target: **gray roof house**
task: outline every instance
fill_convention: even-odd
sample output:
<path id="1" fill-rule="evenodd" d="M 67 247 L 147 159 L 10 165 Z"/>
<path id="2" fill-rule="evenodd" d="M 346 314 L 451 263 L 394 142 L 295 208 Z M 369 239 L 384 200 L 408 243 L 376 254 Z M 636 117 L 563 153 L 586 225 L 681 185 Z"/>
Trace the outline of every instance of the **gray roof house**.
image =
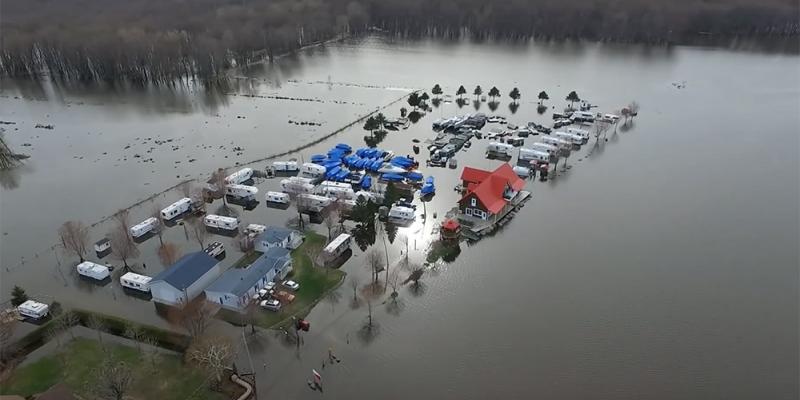
<path id="1" fill-rule="evenodd" d="M 254 247 L 256 251 L 265 252 L 268 248 L 275 247 L 283 247 L 289 249 L 294 249 L 302 243 L 303 237 L 301 233 L 295 230 L 287 228 L 274 226 L 269 226 L 264 232 L 257 236 L 254 243 Z"/>
<path id="2" fill-rule="evenodd" d="M 283 279 L 292 269 L 292 261 L 289 249 L 281 247 L 271 247 L 249 266 L 245 268 L 232 268 L 226 271 L 215 281 L 205 289 L 206 300 L 235 311 L 243 312 L 253 299 L 254 295 L 268 283 L 276 279 Z"/>
<path id="3" fill-rule="evenodd" d="M 150 282 L 150 289 L 154 301 L 161 303 L 175 306 L 185 304 L 200 295 L 206 287 L 220 276 L 221 272 L 218 261 L 202 251 L 186 254 L 174 264 L 157 275 Z"/>

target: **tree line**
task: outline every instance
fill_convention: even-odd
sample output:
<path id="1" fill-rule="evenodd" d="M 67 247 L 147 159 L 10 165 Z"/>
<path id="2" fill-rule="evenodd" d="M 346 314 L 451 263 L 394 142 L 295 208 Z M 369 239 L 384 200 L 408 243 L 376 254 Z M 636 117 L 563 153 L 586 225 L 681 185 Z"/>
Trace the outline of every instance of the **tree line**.
<path id="1" fill-rule="evenodd" d="M 199 78 L 205 80 L 218 76 L 228 68 L 272 57 L 307 44 L 365 31 L 372 26 L 398 36 L 471 37 L 481 39 L 496 38 L 518 40 L 532 38 L 562 39 L 567 38 L 657 43 L 681 42 L 694 35 L 753 36 L 797 36 L 800 24 L 796 17 L 800 8 L 795 0 L 719 0 L 714 2 L 629 0 L 499 0 L 490 2 L 473 0 L 256 0 L 113 0 L 5 0 L 3 4 L 0 61 L 0 71 L 6 75 L 35 77 L 46 72 L 58 80 L 124 80 L 136 83 L 171 83 L 181 79 Z"/>

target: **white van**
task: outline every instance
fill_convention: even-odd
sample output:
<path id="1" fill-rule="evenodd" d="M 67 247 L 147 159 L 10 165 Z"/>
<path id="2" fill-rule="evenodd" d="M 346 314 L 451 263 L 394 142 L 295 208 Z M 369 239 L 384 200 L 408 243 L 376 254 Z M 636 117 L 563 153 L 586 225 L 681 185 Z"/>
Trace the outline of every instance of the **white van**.
<path id="1" fill-rule="evenodd" d="M 103 265 L 97 264 L 89 261 L 85 261 L 79 264 L 78 264 L 76 268 L 78 273 L 83 276 L 100 281 L 104 280 L 110 276 L 110 271 L 108 267 Z"/>
<path id="2" fill-rule="evenodd" d="M 267 202 L 277 203 L 282 204 L 288 204 L 290 200 L 289 194 L 280 192 L 268 191 L 266 194 L 265 198 Z"/>
<path id="3" fill-rule="evenodd" d="M 585 144 L 590 138 L 590 132 L 586 130 L 573 127 L 568 127 L 565 132 L 577 135 L 583 138 Z"/>
<path id="4" fill-rule="evenodd" d="M 575 145 L 579 145 L 583 144 L 583 138 L 580 136 L 575 134 L 564 132 L 553 132 L 552 136 L 572 143 Z"/>
<path id="5" fill-rule="evenodd" d="M 258 192 L 258 188 L 257 187 L 238 184 L 230 184 L 226 186 L 226 195 L 239 199 L 248 199 L 255 198 Z"/>
<path id="6" fill-rule="evenodd" d="M 150 292 L 149 284 L 152 279 L 151 277 L 130 272 L 128 272 L 120 277 L 120 283 L 123 287 L 143 292 Z"/>
<path id="7" fill-rule="evenodd" d="M 312 163 L 304 163 L 301 167 L 300 171 L 303 176 L 311 178 L 318 178 L 325 175 L 326 169 L 324 166 Z"/>
<path id="8" fill-rule="evenodd" d="M 538 150 L 523 148 L 521 148 L 519 154 L 519 160 L 522 161 L 532 161 L 532 160 L 540 162 L 549 162 L 551 157 L 549 153 Z"/>
<path id="9" fill-rule="evenodd" d="M 192 200 L 187 197 L 181 199 L 161 210 L 161 215 L 162 219 L 166 220 L 170 220 L 190 210 L 192 205 Z"/>
<path id="10" fill-rule="evenodd" d="M 280 171 L 291 172 L 298 171 L 299 169 L 297 161 L 276 161 L 272 163 L 272 166 L 275 171 Z"/>
<path id="11" fill-rule="evenodd" d="M 39 319 L 43 318 L 47 316 L 49 312 L 49 306 L 46 304 L 34 301 L 35 300 L 27 300 L 18 306 L 17 309 L 18 313 L 23 316 L 34 319 Z"/>
<path id="12" fill-rule="evenodd" d="M 234 173 L 229 175 L 225 179 L 225 183 L 229 185 L 232 184 L 241 184 L 251 179 L 253 174 L 253 168 L 244 168 Z"/>
<path id="13" fill-rule="evenodd" d="M 154 229 L 159 225 L 159 221 L 154 217 L 151 217 L 133 226 L 129 229 L 130 235 L 134 238 L 138 238 L 150 232 Z"/>
<path id="14" fill-rule="evenodd" d="M 486 152 L 491 153 L 498 154 L 508 156 L 510 157 L 514 148 L 515 147 L 509 144 L 495 142 L 491 142 L 487 147 Z"/>
<path id="15" fill-rule="evenodd" d="M 221 216 L 212 214 L 209 214 L 204 217 L 203 222 L 207 227 L 228 230 L 234 230 L 238 229 L 239 223 L 238 218 L 228 217 Z"/>

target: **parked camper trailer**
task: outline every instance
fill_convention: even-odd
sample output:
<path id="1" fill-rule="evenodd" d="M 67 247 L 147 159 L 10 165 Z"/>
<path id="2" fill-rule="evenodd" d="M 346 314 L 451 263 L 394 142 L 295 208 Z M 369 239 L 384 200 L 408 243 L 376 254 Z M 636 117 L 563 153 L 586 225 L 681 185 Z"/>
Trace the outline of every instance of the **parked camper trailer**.
<path id="1" fill-rule="evenodd" d="M 573 127 L 568 127 L 565 132 L 577 135 L 583 138 L 583 142 L 585 143 L 590 139 L 590 135 L 589 131 L 586 130 Z"/>
<path id="2" fill-rule="evenodd" d="M 415 210 L 409 207 L 397 205 L 393 205 L 389 211 L 388 215 L 388 219 L 393 222 L 401 222 L 401 223 L 414 221 L 416 219 Z"/>
<path id="3" fill-rule="evenodd" d="M 78 264 L 76 268 L 78 273 L 83 276 L 96 280 L 101 281 L 109 277 L 110 275 L 110 269 L 106 266 L 98 264 L 89 261 L 85 261 L 79 264 Z"/>
<path id="4" fill-rule="evenodd" d="M 286 179 L 281 180 L 280 184 L 283 191 L 287 193 L 298 194 L 308 194 L 313 193 L 315 185 L 311 184 L 311 179 L 302 177 L 291 177 Z"/>
<path id="5" fill-rule="evenodd" d="M 524 143 L 524 138 L 520 137 L 511 137 L 507 138 L 506 143 L 516 147 L 522 146 Z"/>
<path id="6" fill-rule="evenodd" d="M 524 178 L 528 177 L 530 174 L 530 169 L 525 167 L 520 166 L 516 166 L 512 168 L 514 172 L 517 176 Z"/>
<path id="7" fill-rule="evenodd" d="M 253 168 L 244 168 L 234 173 L 229 175 L 225 179 L 225 183 L 229 185 L 232 184 L 241 184 L 251 179 L 253 174 Z"/>
<path id="8" fill-rule="evenodd" d="M 226 186 L 226 195 L 239 199 L 251 199 L 255 198 L 258 192 L 258 188 L 257 187 L 238 184 L 230 184 Z"/>
<path id="9" fill-rule="evenodd" d="M 341 187 L 334 187 L 330 186 L 321 188 L 321 190 L 319 194 L 330 198 L 335 200 L 338 199 L 350 200 L 355 199 L 355 194 L 354 190 L 350 187 L 343 188 Z"/>
<path id="10" fill-rule="evenodd" d="M 245 227 L 244 232 L 247 234 L 259 234 L 264 232 L 268 228 L 264 225 L 258 224 L 250 224 Z"/>
<path id="11" fill-rule="evenodd" d="M 130 235 L 134 238 L 138 238 L 143 236 L 152 231 L 159 225 L 159 221 L 154 217 L 150 217 L 139 223 L 131 227 L 129 230 Z"/>
<path id="12" fill-rule="evenodd" d="M 575 145 L 580 145 L 584 143 L 583 139 L 584 138 L 578 135 L 566 132 L 554 132 L 551 136 L 570 142 Z"/>
<path id="13" fill-rule="evenodd" d="M 572 150 L 572 142 L 561 139 L 556 137 L 550 136 L 544 136 L 539 139 L 544 143 L 549 144 L 555 146 L 560 149 L 568 150 Z"/>
<path id="14" fill-rule="evenodd" d="M 594 114 L 588 111 L 574 111 L 570 117 L 571 120 L 577 122 L 594 122 L 595 118 Z"/>
<path id="15" fill-rule="evenodd" d="M 325 188 L 332 187 L 346 189 L 351 189 L 353 185 L 346 183 L 342 182 L 328 181 L 324 181 L 319 184 L 320 189 L 321 188 Z"/>
<path id="16" fill-rule="evenodd" d="M 304 163 L 300 169 L 301 173 L 304 177 L 313 178 L 318 178 L 324 176 L 326 169 L 324 166 L 312 163 Z"/>
<path id="17" fill-rule="evenodd" d="M 161 210 L 161 215 L 162 219 L 167 220 L 171 220 L 176 217 L 190 210 L 192 205 L 192 200 L 187 197 L 181 199 Z"/>
<path id="18" fill-rule="evenodd" d="M 268 191 L 265 197 L 267 202 L 277 203 L 282 204 L 288 204 L 290 200 L 289 194 L 280 192 Z"/>
<path id="19" fill-rule="evenodd" d="M 297 161 L 276 161 L 272 163 L 273 170 L 277 171 L 290 172 L 294 172 L 299 170 Z"/>
<path id="20" fill-rule="evenodd" d="M 318 212 L 326 207 L 331 204 L 332 200 L 328 197 L 311 194 L 302 194 L 297 197 L 297 200 L 300 204 L 302 208 L 312 211 Z"/>
<path id="21" fill-rule="evenodd" d="M 48 315 L 49 311 L 49 306 L 46 304 L 34 301 L 35 300 L 28 300 L 20 304 L 17 308 L 17 312 L 21 315 L 33 319 L 40 319 L 44 318 Z"/>
<path id="22" fill-rule="evenodd" d="M 519 154 L 519 161 L 532 161 L 534 160 L 538 162 L 550 162 L 550 155 L 549 153 L 538 150 L 523 148 L 521 148 Z"/>
<path id="23" fill-rule="evenodd" d="M 120 283 L 123 287 L 143 292 L 149 293 L 150 289 L 149 284 L 152 279 L 151 277 L 130 272 L 128 272 L 120 277 Z"/>
<path id="24" fill-rule="evenodd" d="M 239 223 L 238 218 L 221 216 L 212 214 L 209 214 L 204 217 L 203 222 L 206 226 L 212 228 L 216 228 L 226 230 L 234 230 L 238 229 Z"/>
<path id="25" fill-rule="evenodd" d="M 514 147 L 512 145 L 508 144 L 495 142 L 491 142 L 487 147 L 487 152 L 490 153 L 502 155 L 511 157 L 512 153 Z"/>
<path id="26" fill-rule="evenodd" d="M 111 243 L 109 239 L 107 238 L 103 238 L 95 243 L 94 245 L 94 249 L 96 253 L 101 254 L 111 249 Z"/>
<path id="27" fill-rule="evenodd" d="M 352 236 L 348 234 L 343 233 L 338 236 L 325 247 L 322 252 L 324 258 L 327 262 L 341 255 L 350 248 L 350 245 L 352 240 Z"/>
<path id="28" fill-rule="evenodd" d="M 551 155 L 552 156 L 557 156 L 558 152 L 558 148 L 557 147 L 553 145 L 540 142 L 536 142 L 530 146 L 530 150 L 535 150 L 545 152 Z"/>

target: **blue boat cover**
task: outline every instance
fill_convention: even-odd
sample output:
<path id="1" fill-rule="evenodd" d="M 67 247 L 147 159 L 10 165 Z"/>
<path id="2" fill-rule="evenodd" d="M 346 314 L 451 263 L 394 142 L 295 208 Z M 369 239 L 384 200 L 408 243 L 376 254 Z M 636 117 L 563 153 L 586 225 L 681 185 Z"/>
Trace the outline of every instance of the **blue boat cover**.
<path id="1" fill-rule="evenodd" d="M 415 181 L 420 181 L 422 180 L 424 176 L 420 173 L 415 171 L 411 171 L 406 174 L 406 178 Z"/>
<path id="2" fill-rule="evenodd" d="M 337 166 L 334 167 L 326 172 L 326 177 L 332 177 L 339 173 L 340 170 L 341 172 L 341 167 Z"/>
<path id="3" fill-rule="evenodd" d="M 352 147 L 349 145 L 344 143 L 340 143 L 335 146 L 336 150 L 337 149 L 343 150 L 344 152 L 348 153 L 352 152 Z"/>
<path id="4" fill-rule="evenodd" d="M 335 179 L 338 181 L 341 181 L 348 177 L 350 173 L 350 171 L 346 169 L 342 169 L 335 175 Z"/>
<path id="5" fill-rule="evenodd" d="M 421 189 L 421 194 L 424 195 L 422 196 L 431 194 L 435 192 L 435 186 L 431 183 L 425 183 Z"/>
<path id="6" fill-rule="evenodd" d="M 361 188 L 365 190 L 369 189 L 371 186 L 372 180 L 371 176 L 367 175 L 365 176 L 364 176 L 361 182 Z"/>
<path id="7" fill-rule="evenodd" d="M 398 174 L 392 173 L 386 173 L 381 175 L 381 179 L 388 181 L 401 181 L 405 178 L 403 176 Z"/>

